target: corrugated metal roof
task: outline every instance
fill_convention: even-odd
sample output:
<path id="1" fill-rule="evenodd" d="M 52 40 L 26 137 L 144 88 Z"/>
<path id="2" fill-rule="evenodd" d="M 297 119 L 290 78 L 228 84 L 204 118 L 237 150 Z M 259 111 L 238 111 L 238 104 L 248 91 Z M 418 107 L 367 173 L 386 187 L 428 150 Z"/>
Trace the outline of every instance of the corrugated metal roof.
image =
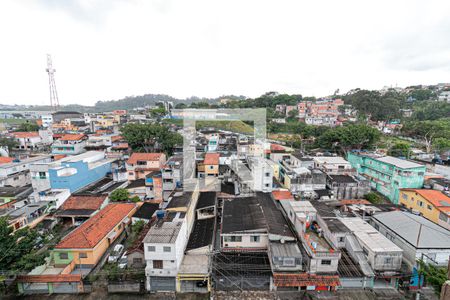
<path id="1" fill-rule="evenodd" d="M 392 212 L 388 212 L 377 214 L 372 217 L 387 227 L 416 248 L 439 248 L 450 249 L 450 231 L 430 221 L 423 217 L 406 212 L 398 211 L 394 211 Z"/>
<path id="2" fill-rule="evenodd" d="M 401 159 L 389 156 L 385 156 L 385 157 L 378 158 L 377 160 L 385 163 L 393 165 L 397 167 L 407 169 L 407 168 L 411 168 L 424 167 L 423 165 L 406 160 Z"/>

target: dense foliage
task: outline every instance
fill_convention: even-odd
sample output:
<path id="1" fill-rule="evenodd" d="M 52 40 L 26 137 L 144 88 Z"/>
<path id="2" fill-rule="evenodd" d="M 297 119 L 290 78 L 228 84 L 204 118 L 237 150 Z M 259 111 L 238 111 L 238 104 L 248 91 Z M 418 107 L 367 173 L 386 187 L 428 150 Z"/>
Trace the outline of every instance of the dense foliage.
<path id="1" fill-rule="evenodd" d="M 135 152 L 155 152 L 162 151 L 170 155 L 173 153 L 173 146 L 182 145 L 183 139 L 180 134 L 172 132 L 165 126 L 158 124 L 135 124 L 129 123 L 124 125 L 121 129 L 122 136 L 123 136 L 130 146 Z"/>
<path id="2" fill-rule="evenodd" d="M 439 295 L 441 291 L 442 286 L 447 279 L 447 268 L 443 267 L 439 267 L 429 264 L 427 264 L 421 260 L 418 261 L 419 267 L 419 274 L 423 275 L 427 284 L 431 285 L 435 291 L 436 294 Z"/>
<path id="3" fill-rule="evenodd" d="M 126 201 L 128 200 L 130 195 L 127 189 L 122 188 L 118 188 L 111 193 L 109 197 L 111 201 Z"/>

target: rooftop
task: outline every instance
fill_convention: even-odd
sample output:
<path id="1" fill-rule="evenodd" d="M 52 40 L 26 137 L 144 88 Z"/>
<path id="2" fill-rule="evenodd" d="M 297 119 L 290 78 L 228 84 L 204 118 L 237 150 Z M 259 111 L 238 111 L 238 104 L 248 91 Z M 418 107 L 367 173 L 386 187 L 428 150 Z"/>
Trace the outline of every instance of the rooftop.
<path id="1" fill-rule="evenodd" d="M 168 213 L 164 219 L 158 219 L 154 225 L 150 229 L 142 242 L 146 243 L 155 243 L 170 244 L 175 243 L 182 226 L 184 220 L 184 216 L 179 213 Z"/>
<path id="2" fill-rule="evenodd" d="M 108 205 L 80 226 L 63 238 L 59 244 L 54 248 L 61 249 L 73 248 L 78 249 L 88 249 L 94 247 L 113 230 L 115 226 L 121 222 L 134 210 L 136 206 L 130 203 L 117 203 Z"/>
<path id="3" fill-rule="evenodd" d="M 206 218 L 208 219 L 196 220 L 188 241 L 186 248 L 186 251 L 203 247 L 210 245 L 212 243 L 214 231 L 214 224 L 215 218 Z"/>
<path id="4" fill-rule="evenodd" d="M 361 241 L 374 252 L 402 252 L 402 249 L 401 249 L 364 220 L 358 217 L 351 218 L 340 218 L 341 222 L 348 227 L 351 232 L 353 232 L 357 239 Z"/>
<path id="5" fill-rule="evenodd" d="M 356 180 L 352 177 L 348 175 L 329 175 L 329 177 L 332 182 L 341 183 L 356 183 Z"/>
<path id="6" fill-rule="evenodd" d="M 159 204 L 155 203 L 144 202 L 139 208 L 133 216 L 133 218 L 138 218 L 143 219 L 150 220 L 154 214 L 159 208 Z"/>
<path id="7" fill-rule="evenodd" d="M 214 206 L 216 201 L 216 193 L 214 192 L 201 192 L 198 200 L 196 209 L 202 209 L 202 208 Z"/>
<path id="8" fill-rule="evenodd" d="M 162 153 L 138 153 L 134 152 L 130 157 L 127 162 L 129 164 L 136 164 L 138 160 L 139 161 L 159 161 L 162 155 L 165 155 Z"/>
<path id="9" fill-rule="evenodd" d="M 13 132 L 12 135 L 16 138 L 24 138 L 39 137 L 39 132 Z"/>
<path id="10" fill-rule="evenodd" d="M 222 227 L 222 233 L 226 234 L 234 232 L 260 230 L 266 230 L 266 220 L 258 200 L 254 197 L 247 197 L 243 198 L 237 198 L 229 200 L 224 200 L 223 206 Z"/>
<path id="11" fill-rule="evenodd" d="M 277 191 L 272 191 L 272 195 L 274 199 L 279 201 L 280 200 L 294 200 L 294 198 L 291 192 L 287 190 L 275 190 Z"/>
<path id="12" fill-rule="evenodd" d="M 378 214 L 372 217 L 394 232 L 404 240 L 416 248 L 435 248 L 450 249 L 450 231 L 430 221 L 423 217 L 406 212 L 400 211 L 392 211 Z"/>
<path id="13" fill-rule="evenodd" d="M 84 134 L 65 134 L 58 140 L 65 141 L 74 141 L 81 140 L 86 137 Z"/>
<path id="14" fill-rule="evenodd" d="M 409 191 L 414 192 L 418 194 L 431 203 L 436 207 L 449 207 L 450 209 L 450 197 L 449 197 L 440 191 L 436 190 L 426 189 L 402 189 L 402 191 Z"/>
<path id="15" fill-rule="evenodd" d="M 220 154 L 218 153 L 207 153 L 205 154 L 204 163 L 206 165 L 218 165 L 219 163 Z"/>
<path id="16" fill-rule="evenodd" d="M 72 195 L 64 202 L 61 208 L 63 210 L 95 210 L 93 211 L 100 209 L 100 208 L 105 201 L 107 197 L 107 195 L 94 196 L 86 195 L 77 195 L 79 196 Z"/>

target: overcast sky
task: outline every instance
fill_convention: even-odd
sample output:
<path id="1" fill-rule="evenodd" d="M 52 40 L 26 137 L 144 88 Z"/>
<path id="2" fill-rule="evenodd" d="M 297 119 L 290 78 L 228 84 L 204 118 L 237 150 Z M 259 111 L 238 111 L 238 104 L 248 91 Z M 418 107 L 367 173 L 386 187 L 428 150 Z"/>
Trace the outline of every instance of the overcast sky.
<path id="1" fill-rule="evenodd" d="M 328 1 L 240 0 L 213 1 L 168 0 L 1 0 L 0 5 L 0 104 L 49 104 L 48 78 L 46 72 L 46 53 L 52 54 L 60 103 L 92 105 L 98 100 L 108 100 L 148 93 L 162 93 L 182 98 L 191 96 L 210 97 L 231 94 L 255 97 L 269 91 L 319 96 L 332 94 L 338 87 L 342 92 L 354 88 L 379 89 L 386 85 L 431 84 L 450 81 L 450 1 L 360 1 L 332 0 Z"/>

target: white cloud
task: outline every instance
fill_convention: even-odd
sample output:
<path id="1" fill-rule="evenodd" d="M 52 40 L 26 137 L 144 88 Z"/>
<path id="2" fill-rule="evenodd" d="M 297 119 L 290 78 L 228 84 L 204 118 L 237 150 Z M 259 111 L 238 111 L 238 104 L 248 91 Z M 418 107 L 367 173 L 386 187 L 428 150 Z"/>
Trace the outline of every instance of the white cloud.
<path id="1" fill-rule="evenodd" d="M 48 102 L 48 81 L 45 71 L 45 53 L 52 53 L 56 70 L 56 81 L 61 104 L 78 103 L 91 105 L 98 100 L 106 100 L 147 93 L 164 93 L 177 97 L 202 96 L 213 97 L 225 94 L 243 94 L 249 96 L 257 96 L 269 90 L 318 96 L 330 94 L 339 87 L 343 91 L 353 88 L 379 88 L 385 85 L 430 84 L 449 80 L 450 23 L 446 15 L 450 8 L 449 1 L 384 1 L 364 2 L 360 1 L 234 0 L 212 1 L 159 0 L 155 1 L 133 0 L 62 1 L 40 0 L 24 2 L 5 0 L 0 3 L 0 23 L 2 42 L 0 49 L 0 103 L 28 103 L 43 104 Z"/>

